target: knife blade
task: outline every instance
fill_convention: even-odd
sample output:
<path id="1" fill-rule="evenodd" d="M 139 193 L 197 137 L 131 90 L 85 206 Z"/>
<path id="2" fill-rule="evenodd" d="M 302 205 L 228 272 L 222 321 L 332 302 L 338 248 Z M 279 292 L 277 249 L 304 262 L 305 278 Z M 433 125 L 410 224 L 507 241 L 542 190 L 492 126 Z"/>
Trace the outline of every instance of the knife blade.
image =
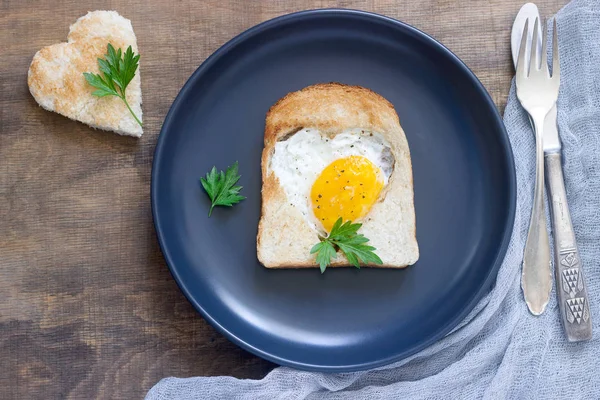
<path id="1" fill-rule="evenodd" d="M 527 3 L 522 6 L 514 20 L 511 33 L 511 50 L 513 62 L 516 70 L 517 60 L 523 31 L 524 31 L 525 22 L 529 19 L 527 43 L 527 48 L 531 49 L 534 25 L 533 22 L 537 18 L 541 21 L 538 8 L 534 3 Z M 541 34 L 541 24 L 538 24 L 538 45 L 537 49 L 538 51 L 537 55 L 540 56 L 541 52 L 542 37 Z M 529 56 L 530 52 L 525 52 L 525 65 L 529 65 Z"/>

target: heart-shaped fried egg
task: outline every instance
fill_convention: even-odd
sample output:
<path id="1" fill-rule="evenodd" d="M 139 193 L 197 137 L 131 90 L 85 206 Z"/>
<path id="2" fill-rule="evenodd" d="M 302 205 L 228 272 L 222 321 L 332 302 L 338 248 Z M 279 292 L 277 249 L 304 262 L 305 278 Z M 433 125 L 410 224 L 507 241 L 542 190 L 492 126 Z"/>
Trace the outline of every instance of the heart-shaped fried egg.
<path id="1" fill-rule="evenodd" d="M 381 134 L 360 129 L 347 130 L 334 136 L 325 134 L 316 129 L 304 128 L 284 140 L 277 143 L 269 167 L 277 177 L 291 204 L 303 214 L 308 224 L 318 232 L 329 232 L 336 220 L 341 217 L 345 221 L 361 222 L 380 198 L 382 191 L 389 182 L 394 166 L 394 160 L 389 144 Z"/>

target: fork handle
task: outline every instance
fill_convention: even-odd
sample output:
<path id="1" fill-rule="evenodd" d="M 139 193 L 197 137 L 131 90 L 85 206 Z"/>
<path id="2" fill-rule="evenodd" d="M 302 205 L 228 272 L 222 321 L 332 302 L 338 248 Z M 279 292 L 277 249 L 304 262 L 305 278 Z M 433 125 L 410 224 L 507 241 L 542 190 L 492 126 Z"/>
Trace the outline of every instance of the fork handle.
<path id="1" fill-rule="evenodd" d="M 544 172 L 543 129 L 544 117 L 536 118 L 532 115 L 536 139 L 536 171 L 533 204 L 525 248 L 524 252 L 521 283 L 526 303 L 531 313 L 538 316 L 543 313 L 548 303 L 552 286 L 552 276 L 550 266 L 550 249 L 544 203 Z"/>
<path id="2" fill-rule="evenodd" d="M 555 273 L 556 289 L 561 317 L 566 336 L 569 342 L 574 342 L 588 340 L 592 338 L 592 323 L 589 308 L 589 300 L 582 267 L 567 201 L 560 152 L 545 154 L 546 174 L 546 180 L 548 189 L 549 201 L 551 205 L 555 255 Z"/>

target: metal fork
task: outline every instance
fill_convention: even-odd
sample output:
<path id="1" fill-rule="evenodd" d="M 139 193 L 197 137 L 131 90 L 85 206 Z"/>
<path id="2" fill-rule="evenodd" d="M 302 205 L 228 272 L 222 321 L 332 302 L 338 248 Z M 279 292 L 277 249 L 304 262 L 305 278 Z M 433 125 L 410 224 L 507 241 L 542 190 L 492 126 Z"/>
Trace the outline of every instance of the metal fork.
<path id="1" fill-rule="evenodd" d="M 529 67 L 525 65 L 525 56 L 527 44 L 528 20 L 525 25 L 517 61 L 516 82 L 517 96 L 523 107 L 529 114 L 534 126 L 536 142 L 536 168 L 534 197 L 529 229 L 524 254 L 522 272 L 522 284 L 525 300 L 531 313 L 537 315 L 543 313 L 548 302 L 552 286 L 551 258 L 546 219 L 544 208 L 544 167 L 543 130 L 545 118 L 557 101 L 560 81 L 560 68 L 557 56 L 558 52 L 556 36 L 556 26 L 554 26 L 553 55 L 553 73 L 551 77 L 546 60 L 547 48 L 547 37 L 543 35 L 541 56 L 542 60 L 539 60 L 537 48 L 538 44 L 538 19 L 536 18 L 534 27 Z"/>

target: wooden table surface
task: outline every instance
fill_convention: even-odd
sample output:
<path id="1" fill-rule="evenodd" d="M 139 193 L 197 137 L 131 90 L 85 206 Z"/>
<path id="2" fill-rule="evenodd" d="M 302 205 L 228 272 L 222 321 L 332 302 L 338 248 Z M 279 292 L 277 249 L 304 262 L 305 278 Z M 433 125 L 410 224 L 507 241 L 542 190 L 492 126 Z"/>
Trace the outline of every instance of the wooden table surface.
<path id="1" fill-rule="evenodd" d="M 207 324 L 188 303 L 170 275 L 158 246 L 152 221 L 149 194 L 152 156 L 162 122 L 179 89 L 203 60 L 233 36 L 258 23 L 283 14 L 304 9 L 334 6 L 367 10 L 400 19 L 432 35 L 456 53 L 479 77 L 500 109 L 504 108 L 512 74 L 509 45 L 510 25 L 524 0 L 460 0 L 282 1 L 199 1 L 125 0 L 103 1 L 80 0 L 44 1 L 2 0 L 0 4 L 0 227 L 0 399 L 110 398 L 115 399 L 140 399 L 162 376 L 229 375 L 246 378 L 261 378 L 275 366 L 236 347 Z M 41 47 L 66 40 L 69 25 L 89 10 L 114 9 L 132 21 L 142 58 L 141 63 L 145 135 L 138 140 L 96 130 L 39 108 L 27 89 L 27 68 L 35 52 Z M 545 17 L 554 14 L 566 0 L 538 0 L 538 6 Z"/>

